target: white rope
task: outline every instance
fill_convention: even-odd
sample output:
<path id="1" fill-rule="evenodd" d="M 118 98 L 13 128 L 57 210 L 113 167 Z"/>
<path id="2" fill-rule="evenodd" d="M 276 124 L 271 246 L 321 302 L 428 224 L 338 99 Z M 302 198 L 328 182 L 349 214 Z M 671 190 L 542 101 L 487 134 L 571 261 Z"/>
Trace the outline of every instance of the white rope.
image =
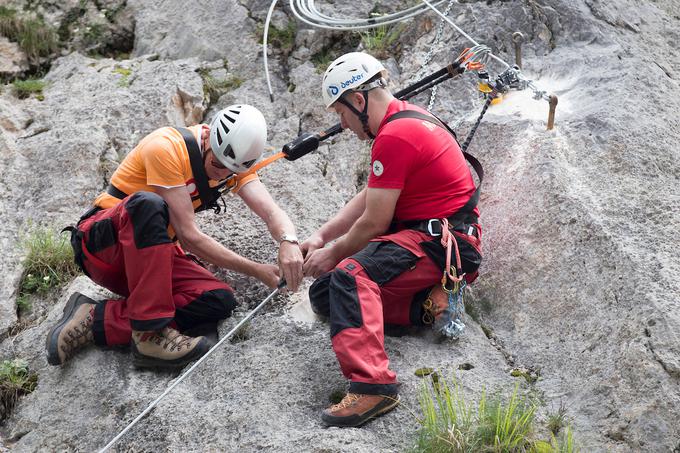
<path id="1" fill-rule="evenodd" d="M 273 93 L 268 68 L 268 50 L 267 46 L 268 40 L 268 34 L 269 26 L 274 9 L 278 0 L 273 0 L 269 8 L 266 18 L 264 26 L 263 43 L 263 53 L 265 72 L 266 80 L 267 84 L 271 102 L 274 102 Z"/>
<path id="2" fill-rule="evenodd" d="M 356 31 L 379 27 L 410 19 L 429 10 L 433 11 L 476 47 L 480 45 L 445 15 L 436 8 L 447 0 L 437 0 L 432 2 L 425 0 L 414 6 L 401 11 L 375 17 L 361 19 L 334 17 L 324 14 L 318 10 L 314 0 L 289 0 L 289 5 L 295 17 L 302 22 L 313 27 L 330 30 L 347 31 Z M 278 0 L 273 0 L 270 5 L 264 26 L 263 45 L 263 53 L 266 81 L 272 103 L 274 98 L 269 74 L 267 46 L 268 42 L 268 31 L 274 9 Z M 493 54 L 488 55 L 499 62 L 506 68 L 511 66 Z"/>
<path id="3" fill-rule="evenodd" d="M 219 347 L 222 343 L 233 335 L 246 322 L 256 313 L 270 300 L 280 292 L 281 285 L 270 294 L 254 309 L 232 329 L 204 355 L 181 376 L 155 400 L 140 414 L 131 422 L 115 437 L 104 447 L 98 453 L 106 452 L 136 424 L 147 414 L 168 394 L 188 376 Z"/>

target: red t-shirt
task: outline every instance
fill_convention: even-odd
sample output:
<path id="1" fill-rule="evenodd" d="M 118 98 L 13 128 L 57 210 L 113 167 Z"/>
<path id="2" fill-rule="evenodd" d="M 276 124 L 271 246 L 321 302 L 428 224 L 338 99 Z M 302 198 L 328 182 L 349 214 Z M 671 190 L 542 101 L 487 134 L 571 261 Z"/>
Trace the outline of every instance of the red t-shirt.
<path id="1" fill-rule="evenodd" d="M 474 180 L 459 146 L 448 131 L 432 123 L 417 118 L 403 118 L 387 123 L 387 119 L 392 115 L 403 110 L 414 110 L 427 114 L 427 111 L 404 101 L 394 100 L 389 105 L 385 116 L 380 126 L 372 148 L 371 159 L 372 168 L 368 180 L 368 188 L 402 189 L 395 208 L 394 220 L 401 221 L 448 217 L 462 207 L 475 192 Z M 479 215 L 477 208 L 474 214 Z"/>

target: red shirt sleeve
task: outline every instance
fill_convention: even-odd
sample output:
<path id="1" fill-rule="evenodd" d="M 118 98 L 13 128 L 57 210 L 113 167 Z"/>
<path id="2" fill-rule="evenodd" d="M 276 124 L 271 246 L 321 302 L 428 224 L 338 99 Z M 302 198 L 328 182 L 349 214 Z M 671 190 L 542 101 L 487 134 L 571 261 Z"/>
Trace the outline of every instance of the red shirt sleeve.
<path id="1" fill-rule="evenodd" d="M 403 139 L 387 134 L 380 134 L 376 139 L 372 148 L 371 165 L 371 170 L 368 180 L 368 187 L 376 188 L 403 189 L 410 168 L 412 168 L 416 150 L 412 145 Z"/>

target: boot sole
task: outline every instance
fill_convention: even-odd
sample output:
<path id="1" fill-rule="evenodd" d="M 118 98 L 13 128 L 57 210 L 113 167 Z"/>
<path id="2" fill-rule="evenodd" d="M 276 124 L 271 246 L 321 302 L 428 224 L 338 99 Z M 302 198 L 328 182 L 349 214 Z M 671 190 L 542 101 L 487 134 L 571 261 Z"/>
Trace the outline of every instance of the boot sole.
<path id="1" fill-rule="evenodd" d="M 205 338 L 196 345 L 195 349 L 185 356 L 174 360 L 165 360 L 158 358 L 144 355 L 139 352 L 133 342 L 131 346 L 133 356 L 132 360 L 135 367 L 140 368 L 167 369 L 174 370 L 183 368 L 190 363 L 197 360 L 210 350 L 210 342 Z"/>
<path id="2" fill-rule="evenodd" d="M 82 294 L 75 292 L 70 298 L 63 310 L 64 315 L 62 317 L 55 326 L 51 328 L 47 336 L 46 340 L 47 360 L 50 365 L 57 366 L 63 364 L 59 356 L 58 349 L 58 338 L 64 326 L 69 322 L 80 305 L 88 303 L 92 304 L 97 303 Z"/>
<path id="3" fill-rule="evenodd" d="M 395 395 L 385 400 L 369 411 L 361 415 L 356 415 L 344 417 L 336 417 L 322 412 L 322 421 L 329 426 L 342 427 L 357 427 L 392 410 L 400 403 L 400 399 L 399 395 Z"/>

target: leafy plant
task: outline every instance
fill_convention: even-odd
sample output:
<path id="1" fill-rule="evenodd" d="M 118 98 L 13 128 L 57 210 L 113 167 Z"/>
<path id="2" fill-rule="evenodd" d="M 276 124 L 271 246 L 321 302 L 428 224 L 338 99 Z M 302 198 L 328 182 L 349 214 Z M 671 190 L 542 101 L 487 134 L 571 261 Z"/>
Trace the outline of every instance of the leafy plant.
<path id="1" fill-rule="evenodd" d="M 0 421 L 5 419 L 15 405 L 18 398 L 22 395 L 30 393 L 35 390 L 38 380 L 37 374 L 29 371 L 28 365 L 26 361 L 21 359 L 15 359 L 11 360 L 4 360 L 0 365 Z"/>
<path id="2" fill-rule="evenodd" d="M 15 10 L 2 6 L 0 9 L 0 34 L 17 43 L 26 54 L 29 60 L 35 63 L 42 57 L 46 57 L 58 50 L 59 44 L 59 40 L 55 29 L 47 24 L 41 19 L 32 18 L 20 16 Z"/>
<path id="3" fill-rule="evenodd" d="M 21 241 L 26 254 L 23 262 L 24 266 L 24 271 L 21 279 L 17 304 L 19 309 L 25 309 L 30 308 L 29 295 L 34 294 L 44 294 L 52 288 L 68 281 L 80 272 L 74 261 L 72 248 L 64 235 L 60 235 L 47 228 L 35 228 Z"/>
<path id="4" fill-rule="evenodd" d="M 14 95 L 20 99 L 25 99 L 29 97 L 34 94 L 40 100 L 44 100 L 43 91 L 44 87 L 45 89 L 46 84 L 43 80 L 39 79 L 32 79 L 31 78 L 24 80 L 16 80 L 12 82 L 12 91 Z"/>

